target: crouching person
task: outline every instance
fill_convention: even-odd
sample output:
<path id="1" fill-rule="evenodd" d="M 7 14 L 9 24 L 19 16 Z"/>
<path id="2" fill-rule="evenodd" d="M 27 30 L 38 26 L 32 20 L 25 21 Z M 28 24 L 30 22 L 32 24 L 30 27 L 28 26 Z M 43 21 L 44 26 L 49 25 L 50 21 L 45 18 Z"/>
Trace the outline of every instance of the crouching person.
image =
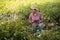
<path id="1" fill-rule="evenodd" d="M 29 16 L 29 22 L 32 24 L 33 28 L 33 33 L 32 31 L 33 34 L 36 33 L 37 29 L 38 31 L 39 29 L 40 33 L 43 28 L 43 18 L 42 13 L 39 12 L 35 6 L 32 6 L 31 9 L 31 14 Z M 38 36 L 42 36 L 40 35 L 42 34 L 38 35 Z"/>

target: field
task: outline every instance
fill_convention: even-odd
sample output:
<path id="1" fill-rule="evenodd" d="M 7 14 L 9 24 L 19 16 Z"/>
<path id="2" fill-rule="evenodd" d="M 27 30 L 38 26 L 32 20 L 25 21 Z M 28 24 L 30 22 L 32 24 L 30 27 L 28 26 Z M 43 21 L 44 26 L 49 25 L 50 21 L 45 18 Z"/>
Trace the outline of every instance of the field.
<path id="1" fill-rule="evenodd" d="M 35 0 L 37 1 L 33 0 L 0 0 L 0 40 L 60 40 L 60 20 L 59 22 L 60 16 L 60 1 L 58 0 Z M 29 24 L 28 19 L 29 15 L 31 12 L 30 7 L 33 5 L 37 6 L 38 9 L 42 14 L 44 18 L 44 26 L 45 26 L 44 30 L 42 30 L 41 34 L 42 32 L 42 37 L 39 38 L 35 36 L 32 34 L 31 33 L 31 29 L 29 28 L 32 28 L 31 24 Z M 36 35 L 40 33 L 39 30 L 37 33 L 36 31 Z"/>

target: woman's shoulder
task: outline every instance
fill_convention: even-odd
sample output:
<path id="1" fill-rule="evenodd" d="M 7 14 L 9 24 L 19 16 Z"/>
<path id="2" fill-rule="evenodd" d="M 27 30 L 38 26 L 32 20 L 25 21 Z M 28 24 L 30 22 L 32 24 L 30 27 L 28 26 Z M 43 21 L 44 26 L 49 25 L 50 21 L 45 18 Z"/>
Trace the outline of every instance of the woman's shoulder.
<path id="1" fill-rule="evenodd" d="M 33 15 L 33 13 L 30 13 L 30 15 Z"/>
<path id="2" fill-rule="evenodd" d="M 32 16 L 34 14 L 32 13 L 31 12 L 29 16 Z"/>
<path id="3" fill-rule="evenodd" d="M 36 12 L 40 15 L 43 13 L 40 12 Z"/>

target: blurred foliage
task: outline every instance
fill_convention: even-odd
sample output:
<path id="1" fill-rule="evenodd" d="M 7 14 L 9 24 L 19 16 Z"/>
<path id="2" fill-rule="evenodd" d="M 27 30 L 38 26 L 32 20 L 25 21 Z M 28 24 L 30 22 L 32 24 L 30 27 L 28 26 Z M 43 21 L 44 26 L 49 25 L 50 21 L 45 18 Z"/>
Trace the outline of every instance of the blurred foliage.
<path id="1" fill-rule="evenodd" d="M 17 20 L 3 23 L 0 24 L 0 40 L 9 40 L 7 39 L 13 40 L 35 40 L 33 39 L 42 40 L 60 40 L 60 28 L 58 26 L 52 30 L 50 32 L 49 30 L 45 31 L 42 32 L 42 36 L 43 37 L 39 38 L 34 37 L 31 33 L 30 35 L 29 28 L 31 27 L 28 22 L 27 20 L 23 20 L 17 19 Z M 13 39 L 11 39 L 11 38 L 12 38 Z"/>
<path id="2" fill-rule="evenodd" d="M 30 10 L 30 6 L 32 5 L 36 5 L 39 11 L 43 14 L 45 22 L 46 21 L 50 20 L 53 21 L 60 15 L 60 9 L 59 11 L 60 7 L 60 3 L 59 0 L 47 0 L 49 1 L 45 0 L 39 0 L 41 1 L 37 0 L 36 1 L 32 0 L 28 1 L 30 0 L 7 0 L 3 1 L 5 0 L 0 0 L 0 14 L 3 14 L 1 13 L 6 14 L 9 12 L 14 14 L 17 13 L 24 15 L 23 16 L 23 18 L 28 18 L 29 15 L 31 11 Z"/>
<path id="3" fill-rule="evenodd" d="M 28 37 L 26 33 L 27 32 L 26 29 L 27 31 L 26 27 L 22 26 L 24 23 L 24 21 L 20 22 L 22 20 L 17 20 L 10 22 L 6 22 L 0 25 L 0 40 L 5 39 L 3 40 L 7 40 L 13 38 L 13 40 L 28 40 Z"/>
<path id="4" fill-rule="evenodd" d="M 35 1 L 35 0 L 0 0 L 0 16 L 3 14 L 4 15 L 4 18 L 0 17 L 0 40 L 8 40 L 8 39 L 11 39 L 12 40 L 13 39 L 13 40 L 33 40 L 36 39 L 36 38 L 33 37 L 31 36 L 28 31 L 29 31 L 29 29 L 31 26 L 28 22 L 27 20 L 28 20 L 29 14 L 30 14 L 31 10 L 30 10 L 30 6 L 32 6 L 32 5 L 36 5 L 38 9 L 42 14 L 44 16 L 44 20 L 46 23 L 47 21 L 55 22 L 57 18 L 58 19 L 58 16 L 60 16 L 60 0 L 37 0 Z M 47 32 L 48 34 L 46 34 L 42 36 L 41 40 L 60 40 L 60 28 L 55 29 L 54 31 L 51 31 L 51 32 Z M 8 21 L 8 19 L 9 17 L 5 18 L 5 16 L 7 16 L 8 13 L 10 13 L 12 15 L 12 14 L 14 15 L 14 14 L 18 14 L 19 15 L 19 18 L 18 19 L 13 21 L 11 20 L 11 21 Z M 37 40 L 38 40 L 38 37 Z M 13 19 L 13 18 L 12 19 Z M 21 18 L 22 18 L 22 19 Z M 57 20 L 58 21 L 58 20 Z M 8 22 L 7 21 L 8 21 Z M 40 40 L 40 39 L 39 40 Z"/>

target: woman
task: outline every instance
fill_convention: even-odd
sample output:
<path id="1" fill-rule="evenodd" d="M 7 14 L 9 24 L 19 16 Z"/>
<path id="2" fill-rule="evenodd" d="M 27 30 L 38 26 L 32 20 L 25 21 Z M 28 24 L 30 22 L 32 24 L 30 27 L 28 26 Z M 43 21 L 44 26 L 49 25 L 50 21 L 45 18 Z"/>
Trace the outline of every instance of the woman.
<path id="1" fill-rule="evenodd" d="M 33 32 L 34 34 L 37 30 L 41 31 L 43 27 L 43 17 L 41 13 L 39 12 L 35 6 L 32 6 L 31 9 L 31 14 L 29 16 L 29 21 L 32 25 L 34 27 Z M 40 35 L 39 34 L 39 36 L 40 36 Z"/>

